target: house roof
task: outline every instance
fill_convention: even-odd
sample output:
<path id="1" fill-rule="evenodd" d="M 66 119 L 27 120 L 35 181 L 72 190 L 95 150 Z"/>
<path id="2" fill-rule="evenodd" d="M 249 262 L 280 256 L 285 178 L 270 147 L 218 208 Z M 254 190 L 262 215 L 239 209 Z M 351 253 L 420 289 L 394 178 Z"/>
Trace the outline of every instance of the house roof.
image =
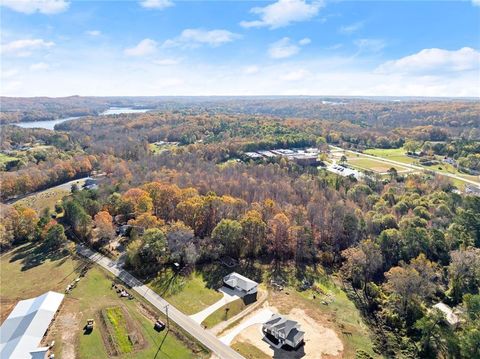
<path id="1" fill-rule="evenodd" d="M 243 290 L 248 291 L 258 286 L 258 283 L 235 272 L 233 272 L 228 275 L 224 277 L 224 283 L 231 287 L 235 288 L 239 288 Z"/>
<path id="2" fill-rule="evenodd" d="M 286 337 L 290 340 L 304 334 L 304 333 L 297 329 L 298 323 L 285 317 L 281 316 L 278 314 L 273 314 L 271 318 L 266 322 L 264 323 L 264 327 L 271 329 L 275 328 L 276 331 L 284 333 Z"/>
<path id="3" fill-rule="evenodd" d="M 39 345 L 55 314 L 64 298 L 64 294 L 50 291 L 35 298 L 20 301 L 0 327 L 0 358 L 21 359 L 31 358 L 35 355 L 31 352 L 45 351 L 49 348 L 40 348 Z"/>

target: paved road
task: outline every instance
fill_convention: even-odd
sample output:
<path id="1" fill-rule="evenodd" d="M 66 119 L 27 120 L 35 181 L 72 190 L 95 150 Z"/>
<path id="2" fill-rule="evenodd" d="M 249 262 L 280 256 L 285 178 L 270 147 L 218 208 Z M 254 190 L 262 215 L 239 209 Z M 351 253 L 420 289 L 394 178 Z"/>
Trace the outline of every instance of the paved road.
<path id="1" fill-rule="evenodd" d="M 441 172 L 434 170 L 429 169 L 424 167 L 411 164 L 408 164 L 393 160 L 387 159 L 381 157 L 370 155 L 355 151 L 349 150 L 344 149 L 336 146 L 329 146 L 335 149 L 344 151 L 349 152 L 355 154 L 359 154 L 365 157 L 373 159 L 378 161 L 396 165 L 408 168 L 415 170 L 425 171 L 429 171 L 434 172 L 439 175 L 448 177 L 463 181 L 476 186 L 476 187 L 480 187 L 480 182 L 464 178 L 460 176 L 448 173 Z"/>
<path id="2" fill-rule="evenodd" d="M 81 245 L 77 247 L 78 253 L 88 258 L 109 271 L 128 285 L 136 292 L 144 298 L 159 310 L 165 314 L 168 306 L 168 314 L 170 319 L 209 349 L 217 356 L 222 359 L 244 359 L 241 355 L 227 345 L 223 343 L 211 333 L 206 330 L 188 316 L 181 312 L 129 273 L 121 268 L 116 262 L 108 258 Z"/>

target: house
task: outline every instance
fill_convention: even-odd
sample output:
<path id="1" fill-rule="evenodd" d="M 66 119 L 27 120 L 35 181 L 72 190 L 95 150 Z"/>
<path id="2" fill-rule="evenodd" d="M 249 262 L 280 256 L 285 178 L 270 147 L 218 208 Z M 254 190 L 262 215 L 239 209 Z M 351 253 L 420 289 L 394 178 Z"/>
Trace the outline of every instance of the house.
<path id="1" fill-rule="evenodd" d="M 257 291 L 258 283 L 255 282 L 235 272 L 233 272 L 228 275 L 224 277 L 223 281 L 225 286 L 229 288 L 234 289 L 242 293 L 244 302 L 247 304 L 254 302 L 257 298 Z"/>
<path id="2" fill-rule="evenodd" d="M 281 346 L 286 345 L 290 347 L 295 349 L 302 345 L 304 341 L 304 332 L 300 330 L 299 324 L 297 322 L 287 318 L 278 314 L 273 314 L 269 320 L 262 325 L 262 330 L 267 337 L 269 336 L 273 337 L 276 342 Z"/>
<path id="3" fill-rule="evenodd" d="M 455 326 L 460 322 L 459 318 L 449 306 L 441 302 L 439 302 L 432 307 L 435 308 L 439 310 L 444 314 L 446 322 L 447 321 L 451 326 Z"/>
<path id="4" fill-rule="evenodd" d="M 40 345 L 54 318 L 64 298 L 64 294 L 50 291 L 35 298 L 19 301 L 10 314 L 0 327 L 0 358 L 19 359 L 42 359 L 46 358 L 50 348 L 48 346 L 42 347 Z"/>

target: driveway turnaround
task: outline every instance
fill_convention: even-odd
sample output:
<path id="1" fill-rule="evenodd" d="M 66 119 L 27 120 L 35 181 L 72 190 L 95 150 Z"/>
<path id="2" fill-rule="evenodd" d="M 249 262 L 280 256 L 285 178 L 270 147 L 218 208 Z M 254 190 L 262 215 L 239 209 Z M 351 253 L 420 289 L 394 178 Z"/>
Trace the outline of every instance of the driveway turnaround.
<path id="1" fill-rule="evenodd" d="M 82 245 L 78 245 L 77 249 L 78 253 L 90 259 L 113 274 L 129 286 L 137 293 L 144 298 L 163 313 L 168 315 L 170 319 L 210 350 L 217 356 L 222 359 L 243 359 L 241 355 L 218 339 L 212 334 L 203 328 L 196 322 L 188 316 L 181 312 L 129 273 L 121 268 L 118 263 L 100 254 L 89 249 Z"/>
<path id="2" fill-rule="evenodd" d="M 215 303 L 201 311 L 195 314 L 190 316 L 194 321 L 200 324 L 209 316 L 217 310 L 229 303 L 237 299 L 241 298 L 241 294 L 237 291 L 226 287 L 223 287 L 218 290 L 223 294 L 223 297 Z"/>
<path id="3" fill-rule="evenodd" d="M 245 329 L 253 325 L 258 324 L 262 324 L 266 322 L 274 313 L 273 311 L 267 308 L 264 308 L 255 313 L 251 316 L 247 318 L 234 328 L 228 333 L 219 339 L 224 343 L 230 345 L 234 338 Z"/>

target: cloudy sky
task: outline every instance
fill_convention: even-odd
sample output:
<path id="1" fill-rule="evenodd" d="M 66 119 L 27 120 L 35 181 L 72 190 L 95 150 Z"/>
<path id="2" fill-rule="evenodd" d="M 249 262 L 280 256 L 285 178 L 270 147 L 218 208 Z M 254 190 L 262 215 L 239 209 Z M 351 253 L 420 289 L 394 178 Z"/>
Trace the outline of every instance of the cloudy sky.
<path id="1" fill-rule="evenodd" d="M 355 1 L 325 0 L 231 1 L 184 1 L 166 0 L 114 1 L 20 0 L 1 0 L 1 70 L 0 93 L 7 96 L 130 95 L 364 95 L 395 96 L 480 96 L 480 0 L 466 1 Z"/>

